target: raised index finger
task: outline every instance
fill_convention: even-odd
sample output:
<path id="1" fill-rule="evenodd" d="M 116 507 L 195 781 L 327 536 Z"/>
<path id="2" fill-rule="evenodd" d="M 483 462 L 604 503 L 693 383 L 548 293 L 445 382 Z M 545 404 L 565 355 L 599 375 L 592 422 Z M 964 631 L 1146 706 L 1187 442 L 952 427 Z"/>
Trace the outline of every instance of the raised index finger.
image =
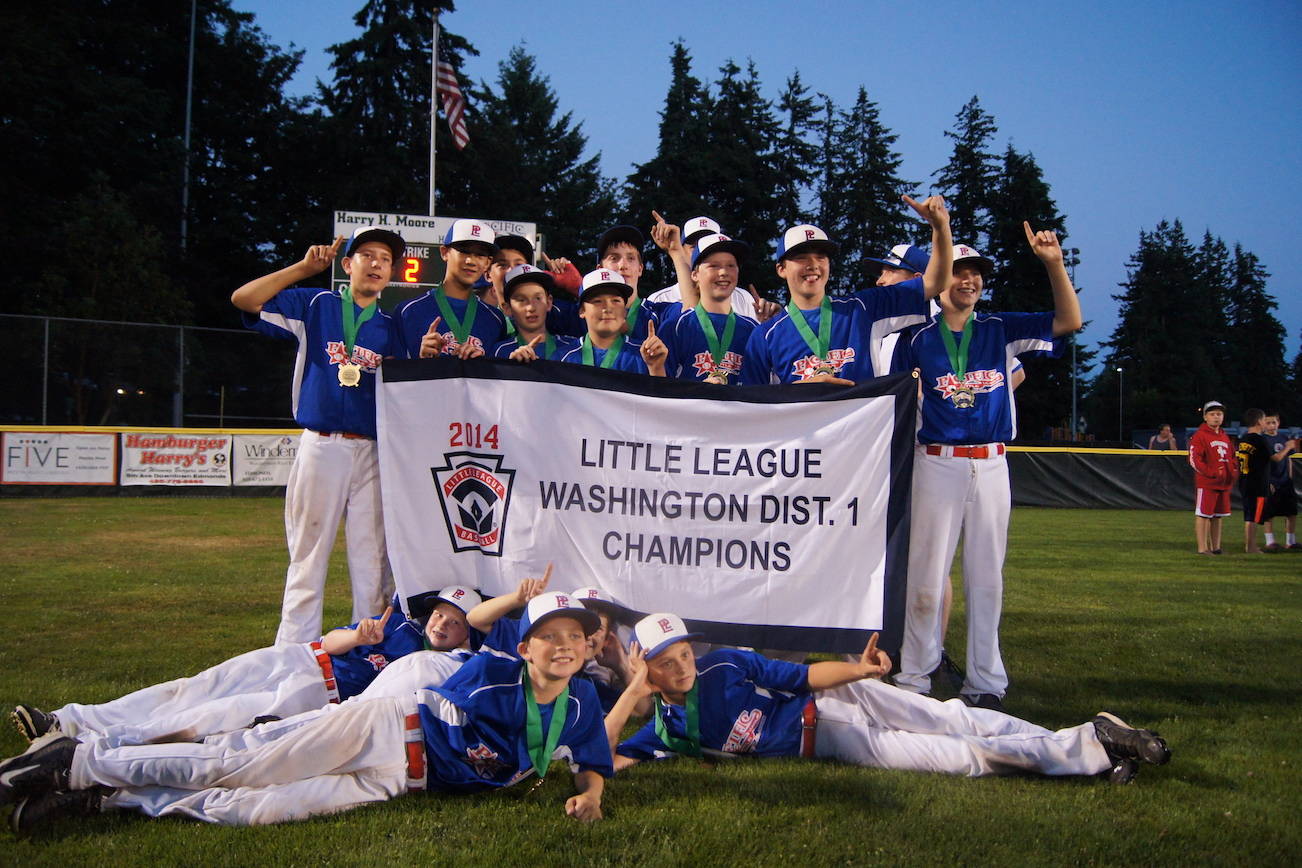
<path id="1" fill-rule="evenodd" d="M 653 210 L 652 215 L 658 224 L 665 224 L 667 221 L 657 211 Z"/>
<path id="2" fill-rule="evenodd" d="M 542 584 L 541 589 L 545 589 L 550 579 L 553 570 L 553 566 L 552 562 L 549 562 L 546 567 L 543 576 L 541 580 Z"/>
<path id="3" fill-rule="evenodd" d="M 393 613 L 393 606 L 389 605 L 378 620 L 378 627 L 383 628 Z"/>
<path id="4" fill-rule="evenodd" d="M 441 317 L 436 317 L 432 322 L 429 327 L 427 331 L 427 335 L 430 335 L 438 333 L 438 327 L 441 322 Z"/>
<path id="5" fill-rule="evenodd" d="M 330 248 L 331 256 L 336 255 L 345 240 L 345 236 L 340 233 L 335 239 Z"/>
<path id="6" fill-rule="evenodd" d="M 864 652 L 865 658 L 871 661 L 875 659 L 878 639 L 878 633 L 873 631 Z"/>
<path id="7" fill-rule="evenodd" d="M 545 337 L 545 333 L 541 333 L 535 337 L 526 345 L 530 348 L 536 347 L 539 342 L 543 341 Z"/>
<path id="8" fill-rule="evenodd" d="M 1029 223 L 1029 221 L 1024 220 L 1023 223 L 1025 233 L 1028 241 L 1031 245 L 1035 245 L 1037 243 L 1036 236 Z"/>
<path id="9" fill-rule="evenodd" d="M 655 321 L 651 319 L 648 319 L 647 324 L 647 333 L 648 339 L 656 337 Z"/>

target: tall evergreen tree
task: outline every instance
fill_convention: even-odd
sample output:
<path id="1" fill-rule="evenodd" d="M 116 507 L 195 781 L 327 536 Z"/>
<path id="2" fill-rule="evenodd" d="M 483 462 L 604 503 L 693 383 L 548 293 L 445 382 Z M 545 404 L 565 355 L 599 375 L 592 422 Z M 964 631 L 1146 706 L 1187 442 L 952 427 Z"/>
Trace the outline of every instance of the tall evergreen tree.
<path id="1" fill-rule="evenodd" d="M 709 90 L 691 71 L 691 57 L 683 41 L 673 43 L 670 59 L 671 78 L 664 106 L 660 112 L 659 139 L 655 156 L 645 163 L 636 165 L 626 179 L 625 188 L 627 202 L 623 220 L 647 231 L 652 222 L 651 211 L 656 210 L 671 221 L 679 223 L 702 214 L 722 219 L 710 213 L 710 205 L 704 195 L 716 176 L 710 161 L 710 131 L 707 119 L 712 111 L 713 98 Z M 649 255 L 647 271 L 639 285 L 652 291 L 675 281 L 673 267 L 663 256 Z M 735 227 L 724 226 L 735 235 Z"/>
<path id="2" fill-rule="evenodd" d="M 954 128 L 944 133 L 954 144 L 950 159 L 945 166 L 933 173 L 937 181 L 939 193 L 945 195 L 951 216 L 951 225 L 955 242 L 968 244 L 980 248 L 986 244 L 991 227 L 989 211 L 999 175 L 1000 164 L 997 155 L 988 149 L 997 129 L 994 118 L 981 107 L 979 97 L 974 95 L 956 115 Z"/>
<path id="3" fill-rule="evenodd" d="M 330 140 L 335 146 L 332 196 L 334 207 L 422 214 L 428 211 L 428 157 L 430 144 L 432 31 L 434 13 L 454 10 L 453 0 L 367 0 L 353 19 L 364 31 L 354 39 L 331 46 L 333 79 L 329 85 L 318 81 L 318 98 L 330 118 Z M 435 125 L 438 137 L 438 178 L 458 178 L 462 160 L 441 117 Z M 462 37 L 441 28 L 441 38 L 459 71 L 462 55 L 478 53 Z M 466 191 L 454 181 L 450 205 L 456 207 Z M 476 147 L 477 138 L 472 128 L 470 147 Z M 441 203 L 437 210 L 447 213 Z"/>
<path id="4" fill-rule="evenodd" d="M 809 92 L 797 71 L 788 78 L 777 105 L 781 117 L 782 135 L 776 149 L 776 167 L 780 182 L 773 194 L 773 216 L 781 231 L 792 225 L 808 221 L 806 209 L 816 177 L 819 163 L 820 143 L 819 103 Z"/>
<path id="5" fill-rule="evenodd" d="M 728 234 L 750 243 L 752 254 L 742 268 L 741 282 L 743 286 L 753 283 L 762 292 L 771 294 L 779 282 L 771 264 L 770 250 L 780 230 L 776 213 L 774 191 L 782 185 L 777 151 L 783 139 L 782 128 L 773 111 L 772 103 L 763 97 L 757 70 L 753 62 L 748 63 L 745 73 L 731 60 L 720 67 L 720 77 L 715 84 L 716 96 L 707 120 L 710 179 L 703 191 L 708 213 L 716 218 Z"/>
<path id="6" fill-rule="evenodd" d="M 1225 359 L 1227 393 L 1244 406 L 1280 407 L 1290 398 L 1284 342 L 1287 332 L 1272 312 L 1278 307 L 1276 301 L 1266 290 L 1268 274 L 1255 255 L 1236 242 L 1230 260 L 1226 315 L 1233 346 Z"/>
<path id="7" fill-rule="evenodd" d="M 997 311 L 1053 311 L 1053 296 L 1046 269 L 1027 244 L 1023 223 L 1027 219 L 1035 230 L 1055 230 L 1066 248 L 1065 218 L 1058 211 L 1042 172 L 1031 153 L 1021 154 L 1010 145 L 1004 150 L 1002 170 L 992 193 L 989 212 L 991 228 L 986 253 L 997 265 L 986 285 L 990 309 Z M 1066 338 L 1061 357 L 1049 359 L 1028 357 L 1022 360 L 1028 377 L 1016 394 L 1020 430 L 1026 439 L 1040 439 L 1045 428 L 1070 427 L 1072 377 L 1070 339 Z M 1094 353 L 1077 345 L 1077 368 L 1088 365 Z"/>
<path id="8" fill-rule="evenodd" d="M 485 83 L 471 95 L 478 108 L 476 130 L 481 133 L 473 150 L 468 149 L 464 162 L 468 183 L 475 192 L 476 212 L 493 217 L 537 222 L 548 240 L 547 248 L 557 255 L 591 254 L 597 236 L 615 221 L 616 200 L 609 183 L 599 172 L 599 154 L 584 159 L 587 141 L 580 124 L 574 124 L 571 113 L 558 114 L 559 104 L 547 78 L 538 74 L 534 58 L 518 45 L 499 66 L 498 93 Z"/>
<path id="9" fill-rule="evenodd" d="M 865 89 L 860 87 L 854 104 L 849 110 L 837 112 L 830 124 L 826 160 L 827 172 L 821 187 L 823 198 L 818 212 L 828 223 L 821 227 L 842 246 L 833 278 L 837 288 L 849 292 L 873 285 L 880 266 L 866 260 L 880 257 L 894 245 L 906 241 L 912 233 L 914 221 L 905 216 L 901 196 L 910 185 L 896 174 L 902 161 L 900 154 L 893 149 L 897 136 L 881 122 L 877 104 L 869 99 Z"/>
<path id="10" fill-rule="evenodd" d="M 1151 426 L 1164 420 L 1178 424 L 1204 401 L 1222 394 L 1225 384 L 1217 354 L 1217 340 L 1225 331 L 1221 308 L 1207 306 L 1207 298 L 1215 295 L 1215 272 L 1220 266 L 1215 238 L 1196 251 L 1189 242 L 1180 221 L 1161 221 L 1152 232 L 1141 231 L 1139 247 L 1127 263 L 1128 280 L 1121 284 L 1125 292 L 1112 297 L 1119 302 L 1119 322 L 1110 339 L 1102 344 L 1106 351 L 1104 368 L 1091 385 L 1090 405 L 1093 429 L 1109 434 L 1116 429 L 1119 401 L 1124 401 L 1124 417 L 1129 427 Z"/>

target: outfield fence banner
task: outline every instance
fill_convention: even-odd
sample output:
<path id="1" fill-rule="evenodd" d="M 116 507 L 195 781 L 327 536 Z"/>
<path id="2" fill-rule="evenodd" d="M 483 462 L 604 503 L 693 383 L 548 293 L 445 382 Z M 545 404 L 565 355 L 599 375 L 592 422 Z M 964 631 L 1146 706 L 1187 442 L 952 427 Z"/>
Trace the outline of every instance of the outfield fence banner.
<path id="1" fill-rule="evenodd" d="M 291 467 L 298 451 L 299 437 L 286 434 L 270 434 L 262 435 L 236 434 L 232 449 L 231 484 L 235 486 L 283 486 L 287 484 Z"/>
<path id="2" fill-rule="evenodd" d="M 90 433 L 5 431 L 0 445 L 4 452 L 0 469 L 0 484 L 37 485 L 115 485 L 117 481 L 116 435 L 112 433 Z"/>
<path id="3" fill-rule="evenodd" d="M 849 388 L 813 385 L 725 388 L 566 364 L 440 359 L 385 362 L 379 396 L 379 451 L 388 551 L 401 596 L 457 582 L 500 595 L 554 563 L 550 589 L 565 591 L 593 584 L 606 590 L 636 614 L 674 610 L 712 641 L 767 648 L 845 652 L 862 650 L 871 630 L 881 630 L 883 647 L 898 648 L 903 616 L 916 382 L 910 375 L 883 378 Z"/>
<path id="4" fill-rule="evenodd" d="M 151 486 L 164 485 L 229 487 L 231 483 L 230 463 L 232 435 L 222 434 L 156 432 L 124 432 L 120 438 L 121 465 L 120 486 Z"/>

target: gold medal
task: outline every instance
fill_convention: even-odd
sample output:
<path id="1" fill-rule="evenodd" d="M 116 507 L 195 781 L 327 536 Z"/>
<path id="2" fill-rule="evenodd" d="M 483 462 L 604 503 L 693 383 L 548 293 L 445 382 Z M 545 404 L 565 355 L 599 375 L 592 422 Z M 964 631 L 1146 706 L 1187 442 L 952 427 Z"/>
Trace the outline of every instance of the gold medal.
<path id="1" fill-rule="evenodd" d="M 830 365 L 824 364 L 817 367 L 814 372 L 814 377 L 822 374 L 835 375 L 837 371 Z"/>
<path id="2" fill-rule="evenodd" d="M 341 363 L 338 367 L 338 378 L 341 385 L 347 387 L 354 387 L 358 386 L 361 380 L 361 369 L 359 365 L 351 363 Z"/>
<path id="3" fill-rule="evenodd" d="M 728 385 L 728 372 L 717 369 L 713 371 L 706 377 L 705 382 L 720 385 Z"/>
<path id="4" fill-rule="evenodd" d="M 957 389 L 951 397 L 952 401 L 957 408 L 971 408 L 975 403 L 975 399 L 973 393 L 967 389 Z"/>

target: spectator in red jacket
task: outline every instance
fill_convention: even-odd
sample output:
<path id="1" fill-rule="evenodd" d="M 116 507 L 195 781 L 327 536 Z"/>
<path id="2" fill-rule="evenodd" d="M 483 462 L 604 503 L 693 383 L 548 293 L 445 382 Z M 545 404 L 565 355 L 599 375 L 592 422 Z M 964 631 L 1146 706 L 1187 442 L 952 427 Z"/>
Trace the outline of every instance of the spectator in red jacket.
<path id="1" fill-rule="evenodd" d="M 1230 514 L 1230 492 L 1237 474 L 1234 445 L 1221 427 L 1224 420 L 1224 406 L 1218 401 L 1208 401 L 1202 409 L 1204 421 L 1190 440 L 1189 459 L 1195 474 L 1196 497 L 1195 506 L 1195 530 L 1199 555 L 1221 555 L 1222 519 Z"/>

